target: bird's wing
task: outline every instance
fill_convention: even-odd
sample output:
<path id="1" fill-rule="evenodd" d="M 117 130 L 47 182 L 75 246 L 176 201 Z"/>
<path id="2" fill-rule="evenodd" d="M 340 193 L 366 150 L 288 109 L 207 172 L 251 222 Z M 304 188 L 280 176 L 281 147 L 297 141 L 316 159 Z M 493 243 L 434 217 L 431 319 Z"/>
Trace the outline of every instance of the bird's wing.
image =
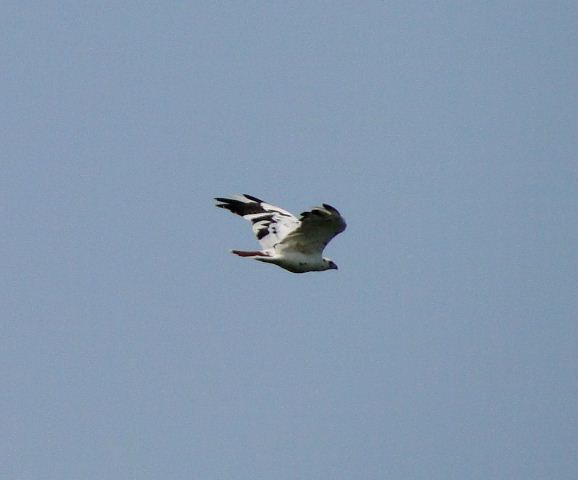
<path id="1" fill-rule="evenodd" d="M 280 208 L 267 203 L 255 197 L 246 194 L 244 195 L 237 195 L 232 198 L 215 198 L 218 207 L 226 209 L 233 213 L 241 216 L 252 223 L 253 232 L 264 249 L 271 248 L 280 242 L 293 230 L 299 226 L 300 222 L 294 215 Z"/>
<path id="2" fill-rule="evenodd" d="M 332 238 L 346 229 L 346 222 L 337 209 L 327 204 L 324 204 L 320 207 L 315 207 L 310 211 L 303 212 L 299 218 L 300 224 L 297 228 L 290 232 L 279 244 L 277 248 L 280 252 L 287 253 L 290 251 L 295 251 L 307 255 L 321 255 L 324 249 Z"/>

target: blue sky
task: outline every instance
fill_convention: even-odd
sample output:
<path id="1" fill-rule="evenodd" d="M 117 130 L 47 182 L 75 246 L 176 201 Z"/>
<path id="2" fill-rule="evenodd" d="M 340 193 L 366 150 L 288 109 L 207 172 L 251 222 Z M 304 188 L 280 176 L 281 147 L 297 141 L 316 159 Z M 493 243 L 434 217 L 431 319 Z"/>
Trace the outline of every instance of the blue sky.
<path id="1" fill-rule="evenodd" d="M 0 353 L 2 430 L 0 448 L 2 478 L 16 479 L 394 479 L 575 479 L 577 472 L 577 281 L 578 129 L 576 124 L 578 61 L 577 9 L 575 2 L 373 2 L 46 2 L 3 2 L 1 12 L 2 170 L 0 181 L 2 343 Z M 253 194 L 297 213 L 323 201 L 339 208 L 350 225 L 326 250 L 341 270 L 301 275 L 231 256 L 227 249 L 256 247 L 248 224 L 212 206 L 212 198 L 238 192 Z"/>

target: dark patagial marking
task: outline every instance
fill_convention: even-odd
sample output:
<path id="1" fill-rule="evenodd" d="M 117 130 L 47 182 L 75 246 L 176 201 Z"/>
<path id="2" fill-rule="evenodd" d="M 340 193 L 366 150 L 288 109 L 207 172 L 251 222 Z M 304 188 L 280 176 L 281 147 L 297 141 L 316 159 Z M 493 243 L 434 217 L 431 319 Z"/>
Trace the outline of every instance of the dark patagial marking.
<path id="1" fill-rule="evenodd" d="M 269 223 L 273 221 L 274 219 L 274 214 L 272 213 L 268 213 L 261 216 L 253 218 L 251 221 L 252 221 L 252 224 L 254 224 L 265 221 L 269 222 Z"/>
<path id="2" fill-rule="evenodd" d="M 256 236 L 259 241 L 260 240 L 269 234 L 269 232 L 267 228 L 266 228 L 258 230 Z M 274 231 L 273 233 L 275 233 Z"/>

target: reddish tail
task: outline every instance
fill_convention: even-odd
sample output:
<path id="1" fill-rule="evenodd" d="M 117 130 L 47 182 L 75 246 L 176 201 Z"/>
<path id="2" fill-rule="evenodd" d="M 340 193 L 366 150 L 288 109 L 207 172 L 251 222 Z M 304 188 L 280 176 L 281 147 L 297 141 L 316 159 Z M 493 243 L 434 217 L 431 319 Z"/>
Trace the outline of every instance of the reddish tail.
<path id="1" fill-rule="evenodd" d="M 260 251 L 246 251 L 232 250 L 231 253 L 235 254 L 241 257 L 250 257 L 257 256 L 265 257 L 269 256 Z"/>

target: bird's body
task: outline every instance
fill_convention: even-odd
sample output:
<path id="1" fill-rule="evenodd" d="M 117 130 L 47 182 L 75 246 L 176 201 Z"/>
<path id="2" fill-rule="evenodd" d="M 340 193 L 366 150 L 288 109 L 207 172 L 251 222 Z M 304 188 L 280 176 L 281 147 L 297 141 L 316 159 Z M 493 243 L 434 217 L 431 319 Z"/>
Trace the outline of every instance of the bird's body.
<path id="1" fill-rule="evenodd" d="M 233 250 L 231 252 L 242 257 L 249 258 L 266 263 L 272 263 L 294 273 L 303 273 L 311 271 L 322 271 L 334 268 L 328 260 L 324 260 L 321 255 L 317 256 L 307 255 L 297 252 L 281 253 L 277 252 L 275 248 L 254 252 L 248 252 Z"/>
<path id="2" fill-rule="evenodd" d="M 272 263 L 294 273 L 299 273 L 337 269 L 337 265 L 328 258 L 322 256 L 323 249 L 335 235 L 344 231 L 346 227 L 344 219 L 336 209 L 327 204 L 314 208 L 310 211 L 303 212 L 299 218 L 280 208 L 276 207 L 250 195 L 239 195 L 232 198 L 216 198 L 218 207 L 226 209 L 244 218 L 252 223 L 253 231 L 263 248 L 259 251 L 246 251 L 232 250 L 233 254 L 267 263 Z"/>

